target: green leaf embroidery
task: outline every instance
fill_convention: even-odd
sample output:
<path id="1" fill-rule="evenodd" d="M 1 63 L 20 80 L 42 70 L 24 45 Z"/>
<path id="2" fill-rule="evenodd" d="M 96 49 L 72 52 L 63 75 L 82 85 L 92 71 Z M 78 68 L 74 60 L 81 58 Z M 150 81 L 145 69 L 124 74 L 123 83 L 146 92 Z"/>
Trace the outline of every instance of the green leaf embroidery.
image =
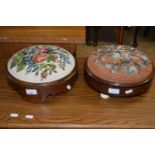
<path id="1" fill-rule="evenodd" d="M 59 67 L 63 70 L 65 70 L 65 63 L 64 62 L 60 62 Z"/>
<path id="2" fill-rule="evenodd" d="M 57 73 L 57 70 L 52 71 L 55 73 Z"/>
<path id="3" fill-rule="evenodd" d="M 42 80 L 45 79 L 46 79 L 47 75 L 48 77 L 48 72 L 46 68 L 41 74 Z"/>
<path id="4" fill-rule="evenodd" d="M 46 56 L 46 60 L 47 62 L 54 61 L 54 63 L 56 59 L 55 58 L 52 54 L 47 54 Z"/>
<path id="5" fill-rule="evenodd" d="M 52 64 L 48 64 L 49 68 L 52 70 L 56 69 L 56 65 Z"/>
<path id="6" fill-rule="evenodd" d="M 32 72 L 34 72 L 38 70 L 38 67 L 36 67 L 32 69 Z"/>
<path id="7" fill-rule="evenodd" d="M 50 70 L 49 73 L 49 75 L 52 75 L 52 70 Z"/>
<path id="8" fill-rule="evenodd" d="M 40 71 L 41 70 L 44 68 L 47 68 L 47 64 L 39 64 L 38 66 Z"/>
<path id="9" fill-rule="evenodd" d="M 11 63 L 10 69 L 11 69 L 16 66 L 17 62 L 16 64 L 16 59 L 14 59 Z"/>
<path id="10" fill-rule="evenodd" d="M 17 72 L 18 72 L 22 70 L 26 67 L 26 64 L 22 63 L 18 63 L 20 64 L 17 64 Z"/>

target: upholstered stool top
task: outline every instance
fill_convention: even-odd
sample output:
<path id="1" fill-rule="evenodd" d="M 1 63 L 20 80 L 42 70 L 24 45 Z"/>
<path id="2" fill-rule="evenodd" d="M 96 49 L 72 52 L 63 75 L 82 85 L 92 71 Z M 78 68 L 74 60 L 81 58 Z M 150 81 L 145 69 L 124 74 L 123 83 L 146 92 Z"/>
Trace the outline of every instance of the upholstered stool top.
<path id="1" fill-rule="evenodd" d="M 64 49 L 56 46 L 46 45 L 35 45 L 37 46 L 32 46 L 21 50 L 19 51 L 10 58 L 7 65 L 8 72 L 15 78 L 22 81 L 33 83 L 43 83 L 55 81 L 60 79 L 63 78 L 71 73 L 75 66 L 75 60 L 71 53 L 70 53 Z"/>
<path id="2" fill-rule="evenodd" d="M 128 83 L 126 84 L 132 83 L 136 83 L 141 82 L 146 79 L 152 73 L 153 69 L 152 63 L 145 53 L 144 53 L 137 49 L 136 48 L 124 45 L 118 45 L 120 46 L 115 45 L 111 45 L 109 46 L 104 46 L 98 49 L 89 56 L 87 60 L 87 66 L 90 71 L 97 77 L 103 80 L 117 83 L 121 84 L 122 83 Z"/>

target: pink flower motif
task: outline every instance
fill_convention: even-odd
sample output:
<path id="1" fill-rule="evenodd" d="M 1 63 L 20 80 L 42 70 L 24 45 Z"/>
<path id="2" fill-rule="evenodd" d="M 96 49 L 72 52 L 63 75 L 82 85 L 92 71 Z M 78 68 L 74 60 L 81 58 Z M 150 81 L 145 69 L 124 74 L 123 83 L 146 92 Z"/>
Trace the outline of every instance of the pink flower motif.
<path id="1" fill-rule="evenodd" d="M 41 54 L 46 54 L 48 50 L 45 48 L 41 48 L 40 51 Z"/>

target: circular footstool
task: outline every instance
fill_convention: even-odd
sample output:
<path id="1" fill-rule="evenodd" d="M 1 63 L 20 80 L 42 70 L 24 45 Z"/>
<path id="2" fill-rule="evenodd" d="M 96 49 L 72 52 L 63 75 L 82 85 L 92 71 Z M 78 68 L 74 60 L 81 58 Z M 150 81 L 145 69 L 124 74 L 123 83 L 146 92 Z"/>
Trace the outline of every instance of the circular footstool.
<path id="1" fill-rule="evenodd" d="M 96 90 L 97 91 L 104 94 L 115 97 L 123 97 L 134 96 L 145 92 L 150 86 L 153 76 L 153 65 L 151 61 L 146 54 L 137 49 L 136 48 L 124 45 L 111 45 L 107 46 L 104 46 L 91 53 L 87 59 L 85 67 L 85 79 L 89 86 Z"/>
<path id="2" fill-rule="evenodd" d="M 7 69 L 8 81 L 9 83 L 22 97 L 24 99 L 31 102 L 40 102 L 45 101 L 46 97 L 50 95 L 54 96 L 60 93 L 62 93 L 71 90 L 72 87 L 77 78 L 78 74 L 77 65 L 76 61 L 74 57 L 71 53 L 64 49 L 60 47 L 49 45 L 35 45 L 37 46 L 32 46 L 21 50 L 14 54 L 9 60 L 7 64 Z"/>

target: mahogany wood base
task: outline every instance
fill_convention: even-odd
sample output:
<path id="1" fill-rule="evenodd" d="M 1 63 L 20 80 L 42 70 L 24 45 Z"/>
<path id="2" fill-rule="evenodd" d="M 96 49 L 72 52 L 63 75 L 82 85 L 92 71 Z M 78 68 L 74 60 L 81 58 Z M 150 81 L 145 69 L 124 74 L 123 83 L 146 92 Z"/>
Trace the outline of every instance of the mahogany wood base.
<path id="1" fill-rule="evenodd" d="M 88 69 L 89 68 L 85 67 L 85 73 L 84 71 L 85 80 L 89 86 L 98 92 L 109 95 L 109 96 L 114 97 L 129 97 L 138 95 L 143 93 L 148 90 L 151 84 L 153 76 L 153 74 L 146 80 L 141 84 L 139 85 L 132 86 L 128 85 L 124 86 L 123 84 L 123 86 L 119 85 L 120 86 L 113 85 L 110 81 L 109 84 L 102 82 L 102 80 L 93 75 Z"/>
<path id="2" fill-rule="evenodd" d="M 64 93 L 70 90 L 73 86 L 78 76 L 78 69 L 76 65 L 74 69 L 69 75 L 64 78 L 53 82 L 38 84 L 29 83 L 21 81 L 18 80 L 13 77 L 8 73 L 8 82 L 11 87 L 19 93 L 23 99 L 29 102 L 44 102 L 48 96 L 55 96 L 61 93 Z"/>

